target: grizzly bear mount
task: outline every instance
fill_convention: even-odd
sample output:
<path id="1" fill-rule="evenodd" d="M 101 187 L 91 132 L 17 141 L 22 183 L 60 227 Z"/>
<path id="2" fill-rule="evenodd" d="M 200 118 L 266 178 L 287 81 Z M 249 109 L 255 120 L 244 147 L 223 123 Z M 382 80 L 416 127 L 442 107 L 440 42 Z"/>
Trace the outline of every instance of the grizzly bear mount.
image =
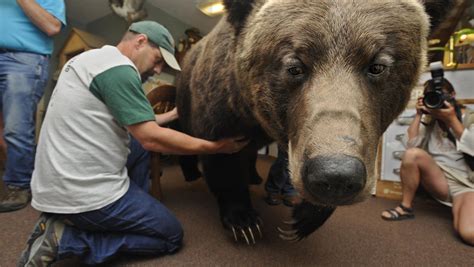
<path id="1" fill-rule="evenodd" d="M 292 182 L 305 201 L 293 209 L 292 218 L 284 229 L 279 228 L 281 238 L 294 241 L 307 237 L 324 223 L 338 206 L 356 203 L 369 196 L 375 181 L 374 167 L 379 138 L 393 120 L 404 109 L 426 63 L 427 37 L 430 30 L 430 15 L 425 10 L 440 15 L 448 9 L 449 1 L 385 0 L 352 1 L 346 0 L 265 0 L 233 1 L 224 1 L 227 12 L 215 28 L 189 51 L 182 63 L 182 71 L 177 81 L 177 103 L 182 130 L 194 136 L 211 140 L 233 136 L 245 136 L 252 141 L 239 153 L 229 154 L 204 155 L 200 157 L 208 186 L 217 199 L 221 221 L 226 229 L 232 232 L 235 240 L 245 240 L 246 244 L 255 243 L 256 232 L 261 236 L 262 222 L 251 202 L 248 183 L 255 171 L 255 158 L 258 149 L 274 140 L 288 146 L 289 166 Z"/>

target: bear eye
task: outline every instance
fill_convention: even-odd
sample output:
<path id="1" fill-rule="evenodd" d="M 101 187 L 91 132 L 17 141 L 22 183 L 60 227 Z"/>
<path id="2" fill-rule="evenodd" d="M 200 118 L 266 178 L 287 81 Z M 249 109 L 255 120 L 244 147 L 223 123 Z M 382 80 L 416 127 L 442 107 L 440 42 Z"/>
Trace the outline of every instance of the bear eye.
<path id="1" fill-rule="evenodd" d="M 301 67 L 292 67 L 288 69 L 288 71 L 290 74 L 295 76 L 298 75 L 304 74 L 304 69 Z"/>
<path id="2" fill-rule="evenodd" d="M 369 74 L 374 75 L 379 75 L 385 71 L 386 67 L 385 65 L 379 64 L 372 64 L 369 68 Z"/>

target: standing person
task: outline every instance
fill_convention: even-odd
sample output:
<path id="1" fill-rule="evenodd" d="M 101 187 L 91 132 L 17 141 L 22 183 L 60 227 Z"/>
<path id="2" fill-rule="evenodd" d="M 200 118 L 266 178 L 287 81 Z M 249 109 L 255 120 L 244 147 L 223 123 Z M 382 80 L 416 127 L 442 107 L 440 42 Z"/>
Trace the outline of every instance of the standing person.
<path id="1" fill-rule="evenodd" d="M 278 205 L 282 203 L 287 206 L 292 207 L 301 202 L 301 199 L 292 184 L 291 181 L 288 169 L 288 154 L 286 150 L 282 147 L 278 145 L 278 154 L 277 158 L 272 165 L 269 172 L 267 180 L 265 184 L 265 190 L 267 193 L 265 200 L 267 204 L 272 205 Z"/>
<path id="2" fill-rule="evenodd" d="M 0 30 L 1 34 L 0 41 L 0 105 L 3 121 L 3 137 L 5 141 L 7 154 L 3 181 L 6 189 L 5 196 L 0 201 L 0 212 L 7 212 L 24 208 L 31 199 L 30 184 L 34 164 L 35 148 L 35 121 L 37 105 L 43 94 L 48 77 L 49 61 L 53 48 L 53 36 L 59 33 L 66 23 L 65 14 L 65 5 L 63 0 L 1 0 L 0 7 L 2 16 L 0 20 Z"/>
<path id="3" fill-rule="evenodd" d="M 213 142 L 193 137 L 158 125 L 152 109 L 141 87 L 141 82 L 156 73 L 160 73 L 165 63 L 179 72 L 180 68 L 174 56 L 174 41 L 167 29 L 154 21 L 140 21 L 132 24 L 117 46 L 109 46 L 87 51 L 71 59 L 63 69 L 49 104 L 47 113 L 41 130 L 32 182 L 32 206 L 42 213 L 27 243 L 27 247 L 20 257 L 19 266 L 47 266 L 53 262 L 74 255 L 80 257 L 85 264 L 98 264 L 108 260 L 119 252 L 155 255 L 173 253 L 180 248 L 183 236 L 181 225 L 166 207 L 147 193 L 148 180 L 145 150 L 184 154 L 219 153 L 235 153 L 248 143 L 233 138 Z M 131 147 L 129 151 L 129 134 L 133 136 Z"/>
<path id="4" fill-rule="evenodd" d="M 442 86 L 443 93 L 449 96 L 449 100 L 444 102 L 445 106 L 439 109 L 429 109 L 423 103 L 423 99 L 419 98 L 416 106 L 417 112 L 407 131 L 408 141 L 406 150 L 402 159 L 400 173 L 402 188 L 402 201 L 397 207 L 384 211 L 381 216 L 384 220 L 393 221 L 415 218 L 412 206 L 416 191 L 420 183 L 435 198 L 452 207 L 454 229 L 467 244 L 474 245 L 474 177 L 467 160 L 469 156 L 474 156 L 474 112 L 462 109 L 455 100 L 455 92 L 453 87 L 447 80 L 443 79 Z M 433 120 L 425 126 L 422 120 L 425 113 Z M 433 80 L 429 80 L 425 85 L 425 93 L 433 87 Z M 461 113 L 465 114 L 461 120 Z"/>

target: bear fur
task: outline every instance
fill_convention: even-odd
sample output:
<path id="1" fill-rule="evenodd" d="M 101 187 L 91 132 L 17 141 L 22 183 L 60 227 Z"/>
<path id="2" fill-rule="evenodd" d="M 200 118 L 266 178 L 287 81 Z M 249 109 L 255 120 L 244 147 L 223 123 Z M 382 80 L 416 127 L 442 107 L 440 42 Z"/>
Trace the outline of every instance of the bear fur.
<path id="1" fill-rule="evenodd" d="M 188 52 L 182 64 L 182 71 L 177 81 L 177 103 L 182 129 L 191 135 L 211 140 L 234 136 L 244 136 L 252 140 L 241 152 L 230 155 L 205 155 L 201 157 L 205 179 L 210 189 L 217 198 L 221 220 L 225 227 L 234 230 L 256 228 L 260 231 L 260 220 L 250 201 L 248 183 L 254 173 L 255 156 L 258 148 L 274 140 L 288 146 L 291 181 L 306 201 L 294 209 L 293 239 L 301 239 L 316 229 L 329 217 L 336 206 L 353 204 L 369 196 L 375 181 L 375 160 L 379 138 L 389 125 L 406 106 L 411 92 L 426 64 L 427 38 L 430 28 L 430 20 L 421 0 L 373 0 L 361 1 L 339 0 L 269 0 L 233 1 L 225 0 L 227 13 L 213 30 Z M 424 5 L 441 14 L 450 1 L 424 1 Z"/>

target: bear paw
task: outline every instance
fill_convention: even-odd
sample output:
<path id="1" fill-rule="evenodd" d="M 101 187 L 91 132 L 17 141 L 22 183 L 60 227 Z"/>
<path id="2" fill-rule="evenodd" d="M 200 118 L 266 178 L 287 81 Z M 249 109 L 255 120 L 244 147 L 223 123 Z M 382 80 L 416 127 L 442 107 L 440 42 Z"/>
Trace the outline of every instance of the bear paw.
<path id="1" fill-rule="evenodd" d="M 335 207 L 314 205 L 307 201 L 303 201 L 302 203 L 294 207 L 292 214 L 292 221 L 285 221 L 284 223 L 290 226 L 291 230 L 284 230 L 278 227 L 279 235 L 281 239 L 293 242 L 299 241 L 308 236 L 320 227 L 331 216 L 335 209 Z"/>
<path id="2" fill-rule="evenodd" d="M 231 230 L 235 241 L 238 242 L 240 240 L 244 241 L 248 245 L 252 244 L 256 244 L 256 237 L 262 238 L 262 233 L 261 229 L 263 224 L 262 220 L 254 209 L 250 208 L 248 209 L 235 209 L 227 211 L 225 215 L 221 215 L 221 219 L 223 224 L 226 229 Z"/>

